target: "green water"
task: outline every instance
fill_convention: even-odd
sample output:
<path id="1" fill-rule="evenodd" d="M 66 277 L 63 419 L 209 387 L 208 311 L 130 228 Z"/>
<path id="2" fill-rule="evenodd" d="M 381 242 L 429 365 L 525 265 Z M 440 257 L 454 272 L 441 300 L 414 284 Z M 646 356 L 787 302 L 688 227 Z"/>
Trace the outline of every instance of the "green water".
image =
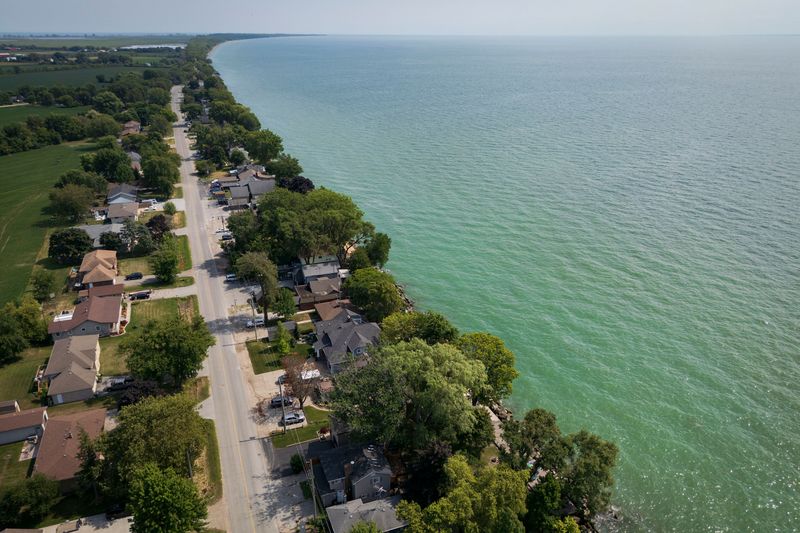
<path id="1" fill-rule="evenodd" d="M 619 529 L 631 531 L 797 531 L 800 520 L 800 271 L 800 38 L 598 39 L 376 38 L 324 37 L 227 42 L 213 53 L 214 64 L 239 100 L 252 107 L 264 124 L 278 132 L 315 182 L 352 195 L 378 227 L 394 238 L 390 268 L 421 307 L 445 312 L 462 330 L 486 330 L 500 335 L 517 354 L 520 373 L 510 404 L 518 410 L 540 405 L 555 411 L 567 431 L 585 427 L 617 442 L 621 450 L 615 499 L 624 517 Z"/>

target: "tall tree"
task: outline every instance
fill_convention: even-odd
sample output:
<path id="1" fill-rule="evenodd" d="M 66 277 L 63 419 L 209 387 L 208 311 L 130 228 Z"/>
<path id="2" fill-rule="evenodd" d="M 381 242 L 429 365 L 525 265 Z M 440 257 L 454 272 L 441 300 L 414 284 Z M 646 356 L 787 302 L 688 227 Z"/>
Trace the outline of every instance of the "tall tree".
<path id="1" fill-rule="evenodd" d="M 59 264 L 66 265 L 79 263 L 84 255 L 92 250 L 93 245 L 93 241 L 85 231 L 77 228 L 68 228 L 54 232 L 50 237 L 48 252 L 50 257 L 56 260 Z"/>
<path id="2" fill-rule="evenodd" d="M 29 346 L 29 342 L 21 330 L 17 321 L 13 315 L 5 312 L 0 314 L 0 366 L 13 362 L 19 358 L 19 354 Z"/>
<path id="3" fill-rule="evenodd" d="M 282 288 L 277 291 L 272 307 L 273 312 L 288 319 L 292 317 L 297 310 L 297 306 L 295 302 L 295 296 L 293 292 L 286 288 Z"/>
<path id="4" fill-rule="evenodd" d="M 503 422 L 502 426 L 504 439 L 508 446 L 508 451 L 501 455 L 504 461 L 515 469 L 526 469 L 529 461 L 535 460 L 536 466 L 549 470 L 558 470 L 563 466 L 567 453 L 567 445 L 563 438 L 554 414 L 544 409 L 537 408 L 528 411 L 522 420 L 510 419 Z"/>
<path id="5" fill-rule="evenodd" d="M 290 356 L 282 358 L 282 363 L 285 371 L 286 381 L 290 386 L 293 396 L 298 399 L 302 411 L 306 399 L 313 393 L 315 385 L 312 379 L 304 379 L 303 374 L 305 370 L 306 359 L 300 356 Z"/>
<path id="6" fill-rule="evenodd" d="M 300 175 L 304 170 L 297 159 L 288 154 L 281 154 L 276 158 L 269 161 L 263 161 L 267 171 L 279 179 L 289 178 Z"/>
<path id="7" fill-rule="evenodd" d="M 133 524 L 130 530 L 136 533 L 186 533 L 204 530 L 207 513 L 206 505 L 192 480 L 180 476 L 172 469 L 161 470 L 156 464 L 148 463 L 136 469 L 132 478 L 128 505 L 133 517 Z"/>
<path id="8" fill-rule="evenodd" d="M 423 339 L 427 344 L 446 343 L 451 343 L 458 338 L 458 331 L 442 314 L 430 311 L 424 312 L 413 311 L 411 312 L 396 312 L 384 319 L 381 325 L 381 341 L 387 343 L 393 343 L 403 341 L 409 341 L 414 338 Z"/>
<path id="9" fill-rule="evenodd" d="M 344 283 L 352 302 L 364 310 L 365 316 L 372 321 L 380 321 L 391 314 L 402 309 L 403 303 L 393 277 L 389 274 L 373 268 L 366 268 L 355 271 Z"/>
<path id="10" fill-rule="evenodd" d="M 159 280 L 165 283 L 171 283 L 175 281 L 177 277 L 179 264 L 178 245 L 176 240 L 169 233 L 162 237 L 163 240 L 159 249 L 149 257 L 149 262 L 153 272 Z"/>
<path id="11" fill-rule="evenodd" d="M 614 482 L 612 471 L 616 464 L 618 453 L 618 449 L 615 444 L 585 430 L 582 430 L 567 437 L 567 444 L 569 452 L 565 467 L 562 472 L 566 480 L 564 486 L 564 493 L 577 505 L 583 505 L 589 514 L 594 514 L 605 511 L 608 507 Z"/>
<path id="12" fill-rule="evenodd" d="M 42 302 L 48 299 L 56 290 L 56 281 L 55 274 L 49 270 L 41 269 L 36 269 L 31 276 L 31 284 L 34 297 L 37 301 Z"/>
<path id="13" fill-rule="evenodd" d="M 50 212 L 58 218 L 70 222 L 78 222 L 88 215 L 94 200 L 94 192 L 89 188 L 81 185 L 67 184 L 60 188 L 54 188 L 50 193 Z"/>
<path id="14" fill-rule="evenodd" d="M 262 292 L 262 296 L 265 306 L 270 306 L 278 289 L 277 270 L 276 266 L 271 262 L 265 253 L 257 252 L 247 252 L 237 259 L 235 264 L 237 273 L 243 278 L 255 281 L 260 285 Z"/>
<path id="15" fill-rule="evenodd" d="M 55 185 L 55 187 L 62 188 L 69 184 L 87 187 L 91 189 L 96 194 L 104 194 L 107 189 L 108 183 L 105 178 L 93 172 L 87 172 L 82 170 L 74 169 L 61 175 Z"/>
<path id="16" fill-rule="evenodd" d="M 515 367 L 515 356 L 505 345 L 501 339 L 488 333 L 471 333 L 463 336 L 457 342 L 458 348 L 468 357 L 482 362 L 487 371 L 487 388 L 477 396 L 475 400 L 488 401 L 498 401 L 511 394 L 513 381 L 519 374 Z"/>
<path id="17" fill-rule="evenodd" d="M 388 260 L 391 246 L 391 239 L 386 233 L 377 232 L 374 235 L 366 246 L 366 250 L 369 258 L 372 264 L 380 268 L 384 266 Z"/>

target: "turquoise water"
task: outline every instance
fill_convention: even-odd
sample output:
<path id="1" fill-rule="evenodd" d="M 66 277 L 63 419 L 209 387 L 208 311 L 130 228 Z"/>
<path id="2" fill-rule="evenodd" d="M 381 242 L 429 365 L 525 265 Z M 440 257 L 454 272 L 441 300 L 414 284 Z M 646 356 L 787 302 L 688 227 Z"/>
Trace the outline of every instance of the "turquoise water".
<path id="1" fill-rule="evenodd" d="M 494 38 L 390 38 L 318 37 L 230 42 L 214 50 L 213 62 L 237 97 L 278 133 L 315 182 L 352 195 L 378 227 L 393 237 L 391 268 L 420 306 L 445 312 L 462 330 L 486 330 L 502 336 L 518 356 L 519 377 L 510 404 L 517 410 L 539 405 L 555 411 L 566 430 L 586 427 L 618 443 L 621 452 L 615 500 L 624 514 L 622 529 L 630 531 L 798 531 L 800 520 L 800 49 L 800 38 L 574 39 Z"/>

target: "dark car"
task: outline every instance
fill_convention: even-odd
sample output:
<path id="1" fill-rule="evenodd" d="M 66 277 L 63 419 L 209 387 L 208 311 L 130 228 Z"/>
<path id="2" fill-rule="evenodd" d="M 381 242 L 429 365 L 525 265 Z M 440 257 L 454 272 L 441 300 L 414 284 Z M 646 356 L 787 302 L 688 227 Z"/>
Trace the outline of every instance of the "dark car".
<path id="1" fill-rule="evenodd" d="M 138 292 L 129 294 L 129 300 L 145 300 L 150 298 L 151 296 L 151 291 L 141 291 L 143 292 Z"/>
<path id="2" fill-rule="evenodd" d="M 122 518 L 128 515 L 125 509 L 124 505 L 117 503 L 111 505 L 106 511 L 105 515 L 107 520 L 111 521 L 117 519 Z"/>
<path id="3" fill-rule="evenodd" d="M 223 233 L 220 238 L 222 239 L 220 240 L 226 241 L 233 240 L 234 236 L 230 233 Z"/>
<path id="4" fill-rule="evenodd" d="M 125 276 L 125 280 L 138 280 L 143 278 L 143 273 L 139 272 L 135 272 Z"/>
<path id="5" fill-rule="evenodd" d="M 293 403 L 293 398 L 286 396 L 277 396 L 270 401 L 270 406 L 274 408 L 281 407 L 281 405 L 287 406 L 291 406 Z"/>

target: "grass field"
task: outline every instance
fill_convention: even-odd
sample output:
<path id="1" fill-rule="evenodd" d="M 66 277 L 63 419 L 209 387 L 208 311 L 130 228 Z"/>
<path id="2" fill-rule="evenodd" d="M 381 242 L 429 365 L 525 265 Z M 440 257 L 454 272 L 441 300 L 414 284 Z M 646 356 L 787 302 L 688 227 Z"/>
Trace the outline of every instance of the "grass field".
<path id="1" fill-rule="evenodd" d="M 175 34 L 173 35 L 119 35 L 75 37 L 71 36 L 59 37 L 4 37 L 0 39 L 3 44 L 23 48 L 35 46 L 40 49 L 47 49 L 56 50 L 64 48 L 81 47 L 109 48 L 126 46 L 160 44 L 185 44 L 194 35 L 188 34 Z"/>
<path id="2" fill-rule="evenodd" d="M 303 411 L 306 417 L 307 425 L 301 428 L 295 429 L 287 429 L 287 433 L 278 432 L 273 434 L 271 438 L 274 447 L 279 448 L 283 448 L 302 442 L 317 438 L 318 431 L 324 427 L 329 427 L 330 423 L 329 413 L 311 406 L 306 406 Z"/>
<path id="3" fill-rule="evenodd" d="M 106 66 L 90 66 L 86 68 L 61 70 L 53 71 L 23 72 L 17 74 L 6 74 L 0 75 L 0 91 L 9 91 L 25 85 L 36 86 L 53 86 L 57 85 L 68 86 L 81 86 L 92 83 L 97 85 L 97 75 L 103 75 L 108 78 L 127 72 L 143 73 L 144 67 Z"/>
<path id="4" fill-rule="evenodd" d="M 178 250 L 179 260 L 178 271 L 182 272 L 191 268 L 192 264 L 192 260 L 189 242 L 187 234 L 175 237 L 178 242 Z"/>
<path id="5" fill-rule="evenodd" d="M 83 106 L 67 108 L 49 107 L 33 105 L 17 105 L 13 106 L 6 106 L 0 107 L 0 127 L 10 124 L 24 121 L 30 116 L 39 116 L 46 117 L 50 115 L 75 115 L 87 112 L 91 108 L 88 106 Z"/>
<path id="6" fill-rule="evenodd" d="M 272 344 L 260 341 L 247 341 L 246 345 L 253 368 L 254 373 L 257 374 L 278 370 L 282 368 L 281 361 L 281 357 L 274 348 Z"/>
<path id="7" fill-rule="evenodd" d="M 0 368 L 0 401 L 11 400 L 17 400 L 22 410 L 40 405 L 32 394 L 31 389 L 37 368 L 47 360 L 51 351 L 51 346 L 28 348 L 21 355 L 21 359 Z"/>
<path id="8" fill-rule="evenodd" d="M 186 226 L 186 219 L 184 211 L 177 211 L 172 217 L 172 229 L 178 229 L 182 228 Z M 145 224 L 158 215 L 165 214 L 163 211 L 150 211 L 143 214 L 139 216 L 138 221 Z"/>
<path id="9" fill-rule="evenodd" d="M 140 272 L 145 275 L 149 275 L 153 273 L 151 266 L 150 267 L 148 256 L 141 256 L 137 257 L 126 257 L 118 260 L 118 267 L 121 275 L 126 275 L 135 272 Z M 179 260 L 178 271 L 182 272 L 191 268 L 192 263 L 190 247 L 189 246 L 188 236 L 183 235 L 175 237 L 178 243 L 178 250 Z"/>
<path id="10" fill-rule="evenodd" d="M 126 374 L 128 370 L 124 356 L 120 352 L 120 343 L 132 334 L 136 334 L 145 324 L 152 320 L 160 320 L 176 316 L 193 317 L 198 311 L 197 297 L 193 295 L 187 297 L 129 302 L 132 307 L 129 311 L 130 321 L 126 328 L 126 333 L 120 336 L 103 338 L 100 340 L 101 350 L 101 373 L 105 376 Z"/>
<path id="11" fill-rule="evenodd" d="M 25 479 L 31 464 L 31 460 L 19 461 L 19 456 L 23 446 L 24 442 L 18 442 L 0 446 L 0 487 L 6 487 Z"/>
<path id="12" fill-rule="evenodd" d="M 206 440 L 205 463 L 204 468 L 207 472 L 209 490 L 204 495 L 209 505 L 217 502 L 223 496 L 223 488 L 219 448 L 214 421 L 212 420 L 204 420 L 206 427 Z"/>
<path id="13" fill-rule="evenodd" d="M 0 304 L 20 296 L 24 291 L 47 230 L 48 219 L 41 210 L 49 203 L 49 191 L 61 174 L 68 170 L 79 167 L 80 155 L 91 150 L 90 144 L 62 144 L 0 157 L 0 186 L 4 192 L 0 200 L 0 292 Z"/>

